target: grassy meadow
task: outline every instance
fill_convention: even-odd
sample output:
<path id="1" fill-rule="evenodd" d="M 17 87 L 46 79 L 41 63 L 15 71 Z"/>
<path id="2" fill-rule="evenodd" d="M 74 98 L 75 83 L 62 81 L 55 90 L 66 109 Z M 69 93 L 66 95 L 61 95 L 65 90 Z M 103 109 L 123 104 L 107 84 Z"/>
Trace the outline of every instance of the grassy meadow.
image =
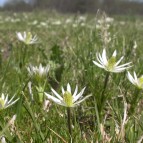
<path id="1" fill-rule="evenodd" d="M 8 101 L 15 95 L 13 101 L 18 100 L 7 109 L 2 96 L 0 99 L 0 137 L 2 143 L 67 143 L 71 142 L 76 143 L 142 143 L 143 137 L 143 91 L 143 76 L 143 17 L 139 16 L 113 16 L 112 18 L 102 12 L 95 15 L 86 15 L 59 14 L 55 12 L 38 12 L 22 13 L 0 12 L 0 89 L 1 95 L 9 96 Z M 121 62 L 121 64 L 132 62 L 131 67 L 126 69 L 122 72 L 116 73 L 108 71 L 95 65 L 93 61 L 98 61 L 97 58 L 98 53 L 102 54 L 104 48 L 106 49 L 107 57 L 111 62 L 111 66 L 123 56 L 125 57 Z M 86 87 L 81 98 L 91 95 L 91 96 L 75 107 L 63 106 L 59 105 L 47 98 L 46 93 L 56 97 L 51 88 L 62 96 L 66 103 L 71 95 L 75 90 L 77 84 L 78 90 L 77 95 L 85 87 Z M 32 36 L 37 35 L 37 39 L 36 43 L 31 44 L 20 41 L 15 33 L 19 32 L 23 33 L 25 31 L 30 32 L 28 41 Z M 49 68 L 43 77 L 37 73 L 32 73 L 32 67 L 39 67 L 40 63 L 45 68 Z M 129 71 L 132 76 L 134 71 L 137 75 L 136 82 L 131 83 L 127 76 Z M 70 89 L 68 88 L 66 93 L 62 95 L 61 86 L 66 90 L 68 82 L 71 87 L 71 94 L 69 94 Z M 112 55 L 115 50 L 117 51 L 117 59 Z"/>

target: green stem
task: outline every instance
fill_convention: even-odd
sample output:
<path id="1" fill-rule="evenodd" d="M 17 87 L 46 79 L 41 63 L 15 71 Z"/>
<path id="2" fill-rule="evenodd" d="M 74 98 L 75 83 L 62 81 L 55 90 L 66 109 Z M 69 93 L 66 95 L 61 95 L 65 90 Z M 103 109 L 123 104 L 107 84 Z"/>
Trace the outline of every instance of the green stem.
<path id="1" fill-rule="evenodd" d="M 94 99 L 95 107 L 95 111 L 97 119 L 98 128 L 98 132 L 100 132 L 100 119 L 98 110 L 97 105 L 96 99 Z"/>
<path id="2" fill-rule="evenodd" d="M 27 54 L 27 50 L 28 48 L 25 44 L 25 48 L 24 46 L 23 51 L 22 55 L 23 55 L 22 67 L 24 67 L 26 63 Z"/>
<path id="3" fill-rule="evenodd" d="M 21 69 L 25 66 L 26 62 L 27 55 L 28 51 L 27 53 L 28 47 L 27 45 L 24 45 L 24 48 L 22 45 L 20 48 L 19 57 L 20 63 L 20 67 Z"/>
<path id="4" fill-rule="evenodd" d="M 101 97 L 101 108 L 103 105 L 105 103 L 106 99 L 104 95 L 105 94 L 105 91 L 107 87 L 107 85 L 109 80 L 110 73 L 108 71 L 105 78 L 103 89 L 101 94 L 100 97 Z M 101 109 L 102 109 L 102 108 Z"/>
<path id="5" fill-rule="evenodd" d="M 68 122 L 68 127 L 70 138 L 72 137 L 71 122 L 71 111 L 70 107 L 67 107 L 67 116 L 68 120 L 67 118 Z"/>
<path id="6" fill-rule="evenodd" d="M 129 115 L 133 115 L 137 106 L 139 98 L 139 94 L 141 90 L 139 89 L 135 89 L 135 90 L 132 101 L 131 102 L 131 107 L 129 111 Z"/>
<path id="7" fill-rule="evenodd" d="M 38 96 L 39 96 L 38 99 L 39 101 L 38 102 L 42 103 L 44 100 L 44 91 L 47 83 L 47 79 L 43 82 L 45 83 L 40 82 L 41 79 L 40 79 L 38 84 L 38 88 L 42 88 L 42 91 L 39 92 L 38 90 L 39 93 Z"/>

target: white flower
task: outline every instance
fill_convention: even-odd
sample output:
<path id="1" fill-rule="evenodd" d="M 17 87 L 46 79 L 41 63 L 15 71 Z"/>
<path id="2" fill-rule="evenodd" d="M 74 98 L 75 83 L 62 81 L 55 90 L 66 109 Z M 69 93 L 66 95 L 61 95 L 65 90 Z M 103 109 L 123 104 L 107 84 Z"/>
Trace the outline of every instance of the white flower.
<path id="1" fill-rule="evenodd" d="M 85 88 L 85 87 L 80 91 L 81 92 L 77 94 L 78 90 L 78 86 L 76 86 L 75 90 L 73 94 L 73 96 L 71 92 L 71 87 L 69 83 L 67 85 L 67 89 L 66 92 L 62 86 L 62 96 L 59 95 L 53 88 L 51 89 L 53 93 L 56 97 L 53 96 L 45 92 L 45 94 L 48 98 L 49 99 L 60 105 L 67 107 L 76 107 L 74 106 L 78 105 L 86 99 L 92 95 L 89 95 L 85 97 L 82 96 L 84 92 Z"/>
<path id="2" fill-rule="evenodd" d="M 27 67 L 28 73 L 29 71 L 30 76 L 37 75 L 39 75 L 41 77 L 45 76 L 45 74 L 46 76 L 49 71 L 50 67 L 48 64 L 46 67 L 41 66 L 43 65 L 41 64 L 40 63 L 39 67 L 35 66 L 36 67 L 32 66 Z"/>
<path id="3" fill-rule="evenodd" d="M 110 17 L 106 17 L 105 21 L 108 23 L 112 23 L 114 20 L 114 19 Z"/>
<path id="4" fill-rule="evenodd" d="M 49 100 L 45 99 L 43 105 L 43 109 L 47 112 L 49 112 L 49 110 L 51 106 L 51 102 Z"/>
<path id="5" fill-rule="evenodd" d="M 23 34 L 20 32 L 16 32 L 16 33 L 18 40 L 22 41 L 23 42 L 28 45 L 30 44 L 34 44 L 37 43 L 37 39 L 38 40 L 36 35 L 34 36 L 32 36 L 31 32 L 25 32 L 24 30 Z"/>
<path id="6" fill-rule="evenodd" d="M 4 136 L 2 136 L 0 140 L 1 140 L 1 143 L 7 143 Z"/>
<path id="7" fill-rule="evenodd" d="M 32 87 L 32 82 L 30 80 L 28 83 L 28 87 L 31 100 L 33 101 L 34 100 L 33 96 Z"/>
<path id="8" fill-rule="evenodd" d="M 68 23 L 72 23 L 72 19 L 68 18 L 69 19 L 66 19 L 65 23 L 68 24 Z"/>
<path id="9" fill-rule="evenodd" d="M 15 96 L 13 96 L 9 101 L 8 99 L 8 95 L 5 96 L 2 92 L 2 94 L 0 98 L 0 110 L 3 109 L 5 109 L 17 102 L 19 99 L 19 98 L 13 101 L 13 100 Z"/>
<path id="10" fill-rule="evenodd" d="M 109 23 L 113 23 L 114 19 L 110 17 L 103 17 L 97 21 L 99 24 Z"/>
<path id="11" fill-rule="evenodd" d="M 128 72 L 127 77 L 132 84 L 133 84 L 140 89 L 143 89 L 143 74 L 141 77 L 137 78 L 137 76 L 135 72 L 134 71 L 134 76 L 131 75 L 130 72 Z"/>
<path id="12" fill-rule="evenodd" d="M 63 23 L 59 20 L 52 22 L 52 25 L 61 25 Z"/>
<path id="13" fill-rule="evenodd" d="M 17 115 L 16 114 L 14 115 L 13 116 L 9 122 L 10 125 L 14 125 L 14 123 L 16 119 Z"/>
<path id="14" fill-rule="evenodd" d="M 125 70 L 131 68 L 129 67 L 133 67 L 129 64 L 131 64 L 131 62 L 121 65 L 119 65 L 121 61 L 122 61 L 124 57 L 122 56 L 116 63 L 116 57 L 117 53 L 116 50 L 114 51 L 112 57 L 109 59 L 107 59 L 106 55 L 106 51 L 104 48 L 101 56 L 100 53 L 96 55 L 98 62 L 94 61 L 93 62 L 94 64 L 101 68 L 105 69 L 106 71 L 118 73 L 119 72 L 123 72 Z"/>
<path id="15" fill-rule="evenodd" d="M 134 43 L 133 48 L 136 49 L 137 47 L 138 46 L 136 41 L 134 41 Z"/>

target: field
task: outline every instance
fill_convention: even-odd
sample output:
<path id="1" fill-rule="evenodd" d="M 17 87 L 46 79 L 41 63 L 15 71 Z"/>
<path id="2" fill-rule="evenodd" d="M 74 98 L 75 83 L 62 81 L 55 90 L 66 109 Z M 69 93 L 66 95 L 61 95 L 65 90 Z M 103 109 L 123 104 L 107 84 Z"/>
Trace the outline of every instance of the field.
<path id="1" fill-rule="evenodd" d="M 95 15 L 83 15 L 59 14 L 55 12 L 36 11 L 32 13 L 20 13 L 0 12 L 0 89 L 1 93 L 0 104 L 0 124 L 1 130 L 0 135 L 2 143 L 65 143 L 69 142 L 78 143 L 141 143 L 143 139 L 143 95 L 142 91 L 143 87 L 143 33 L 143 18 L 140 16 L 114 16 L 110 17 L 104 13 L 100 12 Z M 122 62 L 117 64 L 117 62 L 123 56 Z M 76 93 L 76 84 L 79 90 Z M 35 39 L 32 42 L 32 38 L 36 35 Z M 25 37 L 22 35 L 25 30 Z M 66 90 L 62 91 L 62 86 Z M 13 96 L 13 100 L 9 101 Z M 5 96 L 8 96 L 8 100 Z M 82 102 L 85 97 L 86 99 Z M 127 65 L 121 66 L 123 64 Z"/>

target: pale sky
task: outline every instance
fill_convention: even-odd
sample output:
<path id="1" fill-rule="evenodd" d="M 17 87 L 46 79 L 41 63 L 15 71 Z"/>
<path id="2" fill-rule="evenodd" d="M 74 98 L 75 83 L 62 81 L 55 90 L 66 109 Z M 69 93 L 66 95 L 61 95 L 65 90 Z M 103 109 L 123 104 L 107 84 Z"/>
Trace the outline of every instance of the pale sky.
<path id="1" fill-rule="evenodd" d="M 0 0 L 0 5 L 1 7 L 5 5 L 6 3 L 12 1 L 10 0 Z M 32 2 L 34 0 L 21 0 L 21 1 L 25 1 L 26 3 L 30 3 L 30 1 Z"/>
<path id="2" fill-rule="evenodd" d="M 0 6 L 4 6 L 4 4 L 8 1 L 10 0 L 0 0 Z"/>

